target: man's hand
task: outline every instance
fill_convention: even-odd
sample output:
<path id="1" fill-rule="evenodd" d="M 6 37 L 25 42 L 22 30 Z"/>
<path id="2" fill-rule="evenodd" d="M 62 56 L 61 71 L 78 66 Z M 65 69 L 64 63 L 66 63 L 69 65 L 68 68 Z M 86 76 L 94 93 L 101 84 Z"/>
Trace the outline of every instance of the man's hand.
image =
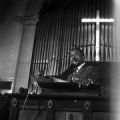
<path id="1" fill-rule="evenodd" d="M 87 86 L 87 88 L 90 84 L 94 84 L 93 83 L 92 79 L 86 79 L 80 83 L 82 84 L 80 85 Z"/>

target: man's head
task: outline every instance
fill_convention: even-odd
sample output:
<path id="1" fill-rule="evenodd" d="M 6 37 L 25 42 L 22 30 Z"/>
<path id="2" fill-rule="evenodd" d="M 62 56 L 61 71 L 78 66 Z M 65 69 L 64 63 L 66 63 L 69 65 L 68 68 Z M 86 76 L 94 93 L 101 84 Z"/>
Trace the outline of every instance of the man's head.
<path id="1" fill-rule="evenodd" d="M 78 65 L 76 66 L 80 65 L 85 62 L 85 59 L 83 51 L 78 48 L 74 49 L 73 48 L 70 52 L 70 60 L 71 64 Z"/>

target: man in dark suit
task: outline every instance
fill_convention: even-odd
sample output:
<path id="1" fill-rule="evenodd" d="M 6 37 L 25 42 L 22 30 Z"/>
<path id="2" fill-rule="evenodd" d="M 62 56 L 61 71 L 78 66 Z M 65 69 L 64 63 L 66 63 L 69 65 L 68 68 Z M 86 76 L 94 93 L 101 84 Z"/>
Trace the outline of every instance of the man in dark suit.
<path id="1" fill-rule="evenodd" d="M 76 49 L 74 49 L 70 51 L 70 60 L 71 64 L 69 68 L 68 66 L 68 69 L 60 75 L 56 76 L 56 77 L 60 79 L 56 79 L 55 77 L 56 82 L 77 82 L 79 86 L 79 87 L 84 86 L 89 86 L 89 84 L 93 84 L 96 83 L 96 80 L 98 76 L 97 71 L 97 69 L 93 66 L 89 66 L 85 61 L 85 57 L 83 51 L 78 48 Z M 82 114 L 81 114 L 78 112 L 61 112 L 63 113 L 58 113 L 56 116 L 56 120 L 82 120 Z"/>
<path id="2" fill-rule="evenodd" d="M 69 68 L 64 72 L 60 75 L 57 76 L 57 78 L 59 78 L 63 80 L 65 80 L 69 82 L 77 82 L 80 88 L 82 86 L 80 85 L 87 86 L 90 84 L 91 84 L 95 83 L 98 76 L 97 73 L 97 69 L 93 66 L 88 66 L 85 61 L 85 57 L 83 51 L 78 48 L 75 49 L 71 50 L 70 53 L 70 60 L 71 64 Z M 58 81 L 60 80 L 56 79 L 57 82 L 60 82 Z"/>
<path id="3" fill-rule="evenodd" d="M 74 82 L 78 83 L 79 87 L 84 86 L 89 86 L 87 85 L 95 83 L 98 76 L 97 73 L 97 69 L 93 66 L 88 66 L 85 61 L 85 57 L 83 51 L 81 49 L 77 48 L 70 50 L 70 65 L 66 71 L 59 75 L 55 76 L 43 76 L 43 79 L 40 75 L 41 79 L 40 80 L 42 83 L 42 81 L 47 82 Z"/>

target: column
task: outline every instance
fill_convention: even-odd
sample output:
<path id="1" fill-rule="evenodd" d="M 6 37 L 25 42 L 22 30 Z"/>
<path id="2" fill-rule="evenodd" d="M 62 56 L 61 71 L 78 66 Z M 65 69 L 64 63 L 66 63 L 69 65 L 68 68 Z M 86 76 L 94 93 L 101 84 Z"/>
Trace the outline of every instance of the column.
<path id="1" fill-rule="evenodd" d="M 29 75 L 30 68 L 31 62 L 32 53 L 33 49 L 33 45 L 35 36 L 36 25 L 38 21 L 39 17 L 40 16 L 31 16 L 29 17 L 24 17 L 23 24 L 23 32 L 21 46 L 19 59 L 18 63 L 18 67 L 16 73 L 16 83 L 14 84 L 15 88 L 14 87 L 14 92 L 18 92 L 20 87 L 26 88 L 28 87 Z"/>

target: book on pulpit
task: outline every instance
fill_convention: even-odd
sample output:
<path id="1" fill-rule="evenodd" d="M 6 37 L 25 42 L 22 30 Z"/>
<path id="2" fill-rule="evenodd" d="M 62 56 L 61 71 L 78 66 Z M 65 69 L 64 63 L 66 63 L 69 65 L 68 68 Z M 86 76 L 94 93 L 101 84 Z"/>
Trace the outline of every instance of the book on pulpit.
<path id="1" fill-rule="evenodd" d="M 89 84 L 89 86 L 79 86 L 78 83 L 74 82 L 70 82 L 59 79 L 56 79 L 58 80 L 54 82 L 53 78 L 52 80 L 47 80 L 44 78 L 46 80 L 39 80 L 37 81 L 39 86 L 42 88 L 44 88 L 48 89 L 47 93 L 53 94 L 55 93 L 65 95 L 72 95 L 87 96 L 99 96 L 101 95 L 101 91 L 100 88 L 101 90 L 100 84 Z"/>

